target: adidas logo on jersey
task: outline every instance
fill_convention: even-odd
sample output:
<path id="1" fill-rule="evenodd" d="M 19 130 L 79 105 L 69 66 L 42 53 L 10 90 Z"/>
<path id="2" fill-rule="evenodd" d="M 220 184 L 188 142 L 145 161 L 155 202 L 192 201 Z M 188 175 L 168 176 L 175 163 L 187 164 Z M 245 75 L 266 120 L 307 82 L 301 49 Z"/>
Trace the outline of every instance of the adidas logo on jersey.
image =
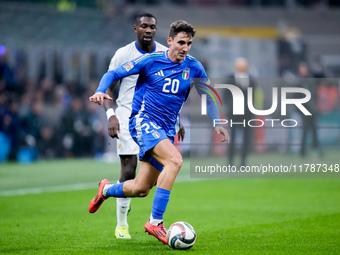
<path id="1" fill-rule="evenodd" d="M 164 76 L 163 70 L 161 70 L 156 73 L 155 74 L 155 75 Z"/>

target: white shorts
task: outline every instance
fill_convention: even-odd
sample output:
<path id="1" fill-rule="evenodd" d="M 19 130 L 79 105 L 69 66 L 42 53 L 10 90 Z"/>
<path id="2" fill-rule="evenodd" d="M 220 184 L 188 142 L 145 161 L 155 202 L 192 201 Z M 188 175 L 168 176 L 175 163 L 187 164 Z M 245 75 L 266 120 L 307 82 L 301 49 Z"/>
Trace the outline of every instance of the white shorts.
<path id="1" fill-rule="evenodd" d="M 116 108 L 116 115 L 118 119 L 120 126 L 120 133 L 118 134 L 119 138 L 118 140 L 117 138 L 117 154 L 120 155 L 138 155 L 139 153 L 139 148 L 138 144 L 134 141 L 129 132 L 129 123 L 130 111 L 121 107 Z"/>

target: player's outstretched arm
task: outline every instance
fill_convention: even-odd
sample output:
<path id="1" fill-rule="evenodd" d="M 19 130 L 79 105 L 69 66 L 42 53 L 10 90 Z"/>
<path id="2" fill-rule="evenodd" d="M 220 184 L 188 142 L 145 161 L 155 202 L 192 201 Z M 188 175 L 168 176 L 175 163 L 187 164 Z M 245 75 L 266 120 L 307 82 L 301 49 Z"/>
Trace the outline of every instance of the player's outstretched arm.
<path id="1" fill-rule="evenodd" d="M 206 94 L 207 96 L 207 112 L 212 121 L 214 122 L 214 119 L 220 119 L 219 111 L 212 97 L 210 96 L 211 91 L 207 85 L 209 84 L 199 83 L 196 86 L 197 91 L 200 96 L 202 96 L 202 94 Z M 227 130 L 220 125 L 216 126 L 215 127 L 215 132 L 216 130 L 217 134 L 221 134 L 223 137 L 221 141 L 221 142 L 225 142 L 226 140 L 229 144 L 230 138 Z M 204 85 L 204 89 L 202 89 L 202 85 Z M 208 90 L 210 93 L 207 93 Z"/>
<path id="2" fill-rule="evenodd" d="M 98 104 L 99 105 L 103 106 L 104 101 L 105 99 L 112 100 L 113 100 L 110 96 L 104 93 L 100 92 L 96 92 L 95 94 L 89 97 L 89 99 L 90 101 Z"/>
<path id="3" fill-rule="evenodd" d="M 108 71 L 108 72 L 104 74 L 100 81 L 99 85 L 94 95 L 92 95 L 89 99 L 90 101 L 98 104 L 99 105 L 104 106 L 104 99 L 114 100 L 109 96 L 103 92 L 106 92 L 107 90 L 114 81 L 117 80 L 116 75 L 117 74 L 113 71 Z"/>

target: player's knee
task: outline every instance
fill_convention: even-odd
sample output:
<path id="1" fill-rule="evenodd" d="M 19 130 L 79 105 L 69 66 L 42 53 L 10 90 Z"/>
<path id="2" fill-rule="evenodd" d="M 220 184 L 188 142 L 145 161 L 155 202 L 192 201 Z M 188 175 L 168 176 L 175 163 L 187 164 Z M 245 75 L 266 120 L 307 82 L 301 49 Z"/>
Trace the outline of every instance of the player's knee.
<path id="1" fill-rule="evenodd" d="M 145 197 L 149 194 L 150 190 L 151 189 L 145 189 L 138 191 L 138 196 L 141 197 Z"/>
<path id="2" fill-rule="evenodd" d="M 182 157 L 179 153 L 178 155 L 172 156 L 170 159 L 170 163 L 172 167 L 173 170 L 179 172 L 180 168 L 182 167 L 183 161 Z"/>
<path id="3" fill-rule="evenodd" d="M 147 191 L 143 192 L 142 191 L 139 195 L 139 197 L 146 197 L 149 193 L 150 190 Z"/>
<path id="4" fill-rule="evenodd" d="M 137 196 L 140 197 L 145 197 L 149 194 L 150 190 L 150 189 L 147 185 L 143 185 L 141 186 L 137 185 L 134 189 L 133 193 Z"/>
<path id="5" fill-rule="evenodd" d="M 183 160 L 181 155 L 178 155 L 180 156 L 176 158 L 175 163 L 176 166 L 179 170 L 181 168 L 183 164 Z"/>

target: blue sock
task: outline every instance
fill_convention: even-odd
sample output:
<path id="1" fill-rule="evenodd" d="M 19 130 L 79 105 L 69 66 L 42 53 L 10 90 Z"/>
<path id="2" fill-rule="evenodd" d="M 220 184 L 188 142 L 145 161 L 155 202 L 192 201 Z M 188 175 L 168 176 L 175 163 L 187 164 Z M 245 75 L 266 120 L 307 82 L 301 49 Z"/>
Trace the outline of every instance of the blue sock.
<path id="1" fill-rule="evenodd" d="M 167 205 L 169 201 L 170 195 L 170 191 L 157 187 L 155 192 L 153 201 L 152 210 L 152 217 L 155 219 L 163 220 L 163 215 L 166 209 Z"/>
<path id="2" fill-rule="evenodd" d="M 115 184 L 109 188 L 107 190 L 106 194 L 107 196 L 120 197 L 125 197 L 125 195 L 123 191 L 123 186 L 124 182 L 120 183 Z"/>

